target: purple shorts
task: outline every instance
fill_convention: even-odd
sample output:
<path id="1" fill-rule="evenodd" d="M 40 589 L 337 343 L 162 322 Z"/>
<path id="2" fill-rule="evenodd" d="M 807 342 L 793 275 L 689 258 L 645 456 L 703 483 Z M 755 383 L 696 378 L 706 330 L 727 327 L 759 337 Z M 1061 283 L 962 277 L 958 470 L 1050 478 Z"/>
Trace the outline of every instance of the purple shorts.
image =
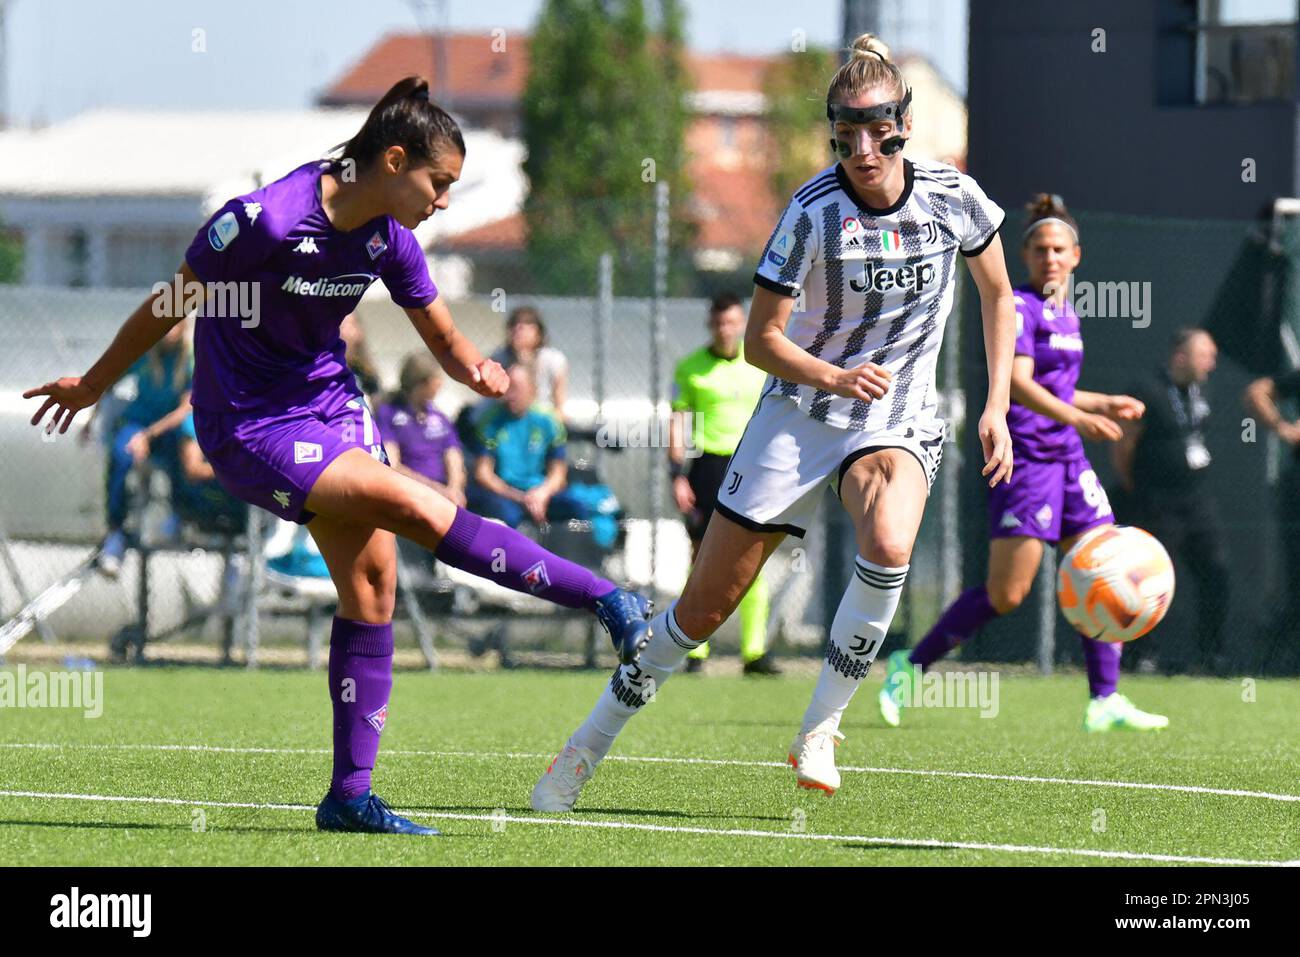
<path id="1" fill-rule="evenodd" d="M 388 465 L 379 432 L 364 399 L 350 378 L 328 383 L 311 403 L 270 415 L 263 412 L 214 412 L 194 409 L 195 435 L 220 484 L 233 496 L 300 524 L 307 524 L 315 515 L 304 507 L 311 488 L 324 469 L 343 452 L 358 447 Z"/>
<path id="2" fill-rule="evenodd" d="M 1080 457 L 1060 462 L 1042 462 L 1022 459 L 1016 460 L 1011 482 L 1000 484 L 988 492 L 990 538 L 1025 536 L 1055 543 L 1097 526 L 1113 522 L 1113 514 L 1106 493 L 1087 459 Z"/>

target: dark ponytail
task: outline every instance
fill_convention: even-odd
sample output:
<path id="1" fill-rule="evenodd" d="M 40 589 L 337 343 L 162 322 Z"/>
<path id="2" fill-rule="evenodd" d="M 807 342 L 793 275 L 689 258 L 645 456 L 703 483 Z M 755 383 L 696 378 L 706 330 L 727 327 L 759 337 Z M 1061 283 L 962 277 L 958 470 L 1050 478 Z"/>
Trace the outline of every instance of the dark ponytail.
<path id="1" fill-rule="evenodd" d="M 457 123 L 446 111 L 429 100 L 429 83 L 421 76 L 408 76 L 394 84 L 372 109 L 359 132 L 343 148 L 343 158 L 354 160 L 359 168 L 365 169 L 391 146 L 401 146 L 413 160 L 426 161 L 433 159 L 449 146 L 454 146 L 463 158 L 466 145 Z"/>
<path id="2" fill-rule="evenodd" d="M 1022 245 L 1026 244 L 1034 231 L 1043 221 L 1052 220 L 1059 221 L 1068 227 L 1073 235 L 1076 247 L 1079 242 L 1079 232 L 1077 223 L 1067 209 L 1062 197 L 1058 194 L 1038 193 L 1026 206 L 1028 217 L 1022 240 Z"/>

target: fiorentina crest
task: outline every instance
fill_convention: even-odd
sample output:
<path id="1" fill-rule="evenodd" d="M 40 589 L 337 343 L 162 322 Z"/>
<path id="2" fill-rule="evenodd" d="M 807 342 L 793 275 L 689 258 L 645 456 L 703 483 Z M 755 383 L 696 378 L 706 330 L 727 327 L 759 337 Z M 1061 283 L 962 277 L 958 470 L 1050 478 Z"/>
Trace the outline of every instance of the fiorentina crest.
<path id="1" fill-rule="evenodd" d="M 386 703 L 379 708 L 365 716 L 366 722 L 378 733 L 382 733 L 386 720 L 388 704 Z"/>
<path id="2" fill-rule="evenodd" d="M 521 577 L 531 593 L 536 593 L 540 590 L 550 585 L 549 577 L 544 562 L 540 560 L 522 573 Z"/>

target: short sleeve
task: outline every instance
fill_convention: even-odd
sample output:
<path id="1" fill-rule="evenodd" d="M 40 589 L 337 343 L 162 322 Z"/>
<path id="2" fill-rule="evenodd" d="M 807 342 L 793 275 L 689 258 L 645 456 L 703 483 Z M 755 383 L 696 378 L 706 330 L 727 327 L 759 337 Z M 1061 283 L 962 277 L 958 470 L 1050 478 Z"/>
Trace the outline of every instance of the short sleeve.
<path id="1" fill-rule="evenodd" d="M 485 454 L 495 456 L 497 447 L 497 441 L 495 433 L 496 425 L 495 407 L 479 418 L 476 426 L 475 435 L 477 445 Z"/>
<path id="2" fill-rule="evenodd" d="M 783 296 L 797 297 L 810 270 L 818 255 L 818 238 L 810 215 L 797 200 L 792 200 L 768 241 L 754 277 L 755 284 Z"/>
<path id="3" fill-rule="evenodd" d="M 422 308 L 437 299 L 438 291 L 430 276 L 424 254 L 412 231 L 390 220 L 390 240 L 392 247 L 381 268 L 380 275 L 394 303 L 403 308 Z"/>
<path id="4" fill-rule="evenodd" d="M 564 353 L 558 349 L 548 346 L 543 348 L 539 354 L 539 360 L 544 361 L 547 365 L 553 381 L 567 374 L 568 370 L 568 360 Z"/>
<path id="5" fill-rule="evenodd" d="M 451 449 L 463 449 L 462 443 L 458 434 L 454 426 L 448 418 L 440 412 L 434 412 L 442 419 L 445 429 L 443 440 L 444 451 Z"/>
<path id="6" fill-rule="evenodd" d="M 1016 335 L 1014 351 L 1015 355 L 1035 356 L 1035 335 L 1038 324 L 1038 318 L 1037 311 L 1018 293 L 1013 295 L 1016 323 Z"/>
<path id="7" fill-rule="evenodd" d="M 271 220 L 259 203 L 236 198 L 231 200 L 218 210 L 198 232 L 186 252 L 185 261 L 201 282 L 226 282 L 244 279 L 271 255 L 279 238 L 271 226 Z"/>
<path id="8" fill-rule="evenodd" d="M 564 459 L 566 455 L 567 434 L 563 425 L 555 416 L 547 415 L 547 419 L 549 423 L 549 438 L 546 459 Z"/>
<path id="9" fill-rule="evenodd" d="M 675 370 L 672 390 L 671 407 L 676 412 L 686 411 L 695 408 L 695 399 L 688 370 L 686 365 L 683 361 Z"/>
<path id="10" fill-rule="evenodd" d="M 974 179 L 965 174 L 959 174 L 959 185 L 962 214 L 961 221 L 960 250 L 965 257 L 977 256 L 985 250 L 999 230 L 1005 217 L 1004 211 L 988 197 Z"/>

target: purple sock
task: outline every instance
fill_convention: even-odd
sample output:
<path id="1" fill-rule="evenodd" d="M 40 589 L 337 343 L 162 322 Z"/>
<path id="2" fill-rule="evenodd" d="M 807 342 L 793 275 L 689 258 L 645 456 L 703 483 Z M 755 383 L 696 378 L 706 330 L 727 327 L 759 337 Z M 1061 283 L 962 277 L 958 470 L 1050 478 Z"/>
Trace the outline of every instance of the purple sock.
<path id="1" fill-rule="evenodd" d="M 911 663 L 925 669 L 941 658 L 998 614 L 991 604 L 985 586 L 981 585 L 963 593 L 954 601 L 911 653 L 909 659 Z"/>
<path id="2" fill-rule="evenodd" d="M 1091 639 L 1081 635 L 1090 692 L 1092 697 L 1101 697 L 1108 696 L 1116 691 L 1119 675 L 1122 644 L 1107 642 Z"/>
<path id="3" fill-rule="evenodd" d="M 595 600 L 615 589 L 615 585 L 574 563 L 554 555 L 510 527 L 483 519 L 474 513 L 458 507 L 455 519 L 434 554 L 443 562 L 516 591 L 528 593 L 569 608 L 592 608 Z"/>
<path id="4" fill-rule="evenodd" d="M 336 799 L 347 800 L 366 792 L 371 787 L 371 776 L 386 718 L 392 682 L 393 635 L 391 623 L 377 624 L 354 621 L 334 616 L 331 635 L 328 677 L 333 710 L 333 734 L 334 762 L 330 792 Z"/>

